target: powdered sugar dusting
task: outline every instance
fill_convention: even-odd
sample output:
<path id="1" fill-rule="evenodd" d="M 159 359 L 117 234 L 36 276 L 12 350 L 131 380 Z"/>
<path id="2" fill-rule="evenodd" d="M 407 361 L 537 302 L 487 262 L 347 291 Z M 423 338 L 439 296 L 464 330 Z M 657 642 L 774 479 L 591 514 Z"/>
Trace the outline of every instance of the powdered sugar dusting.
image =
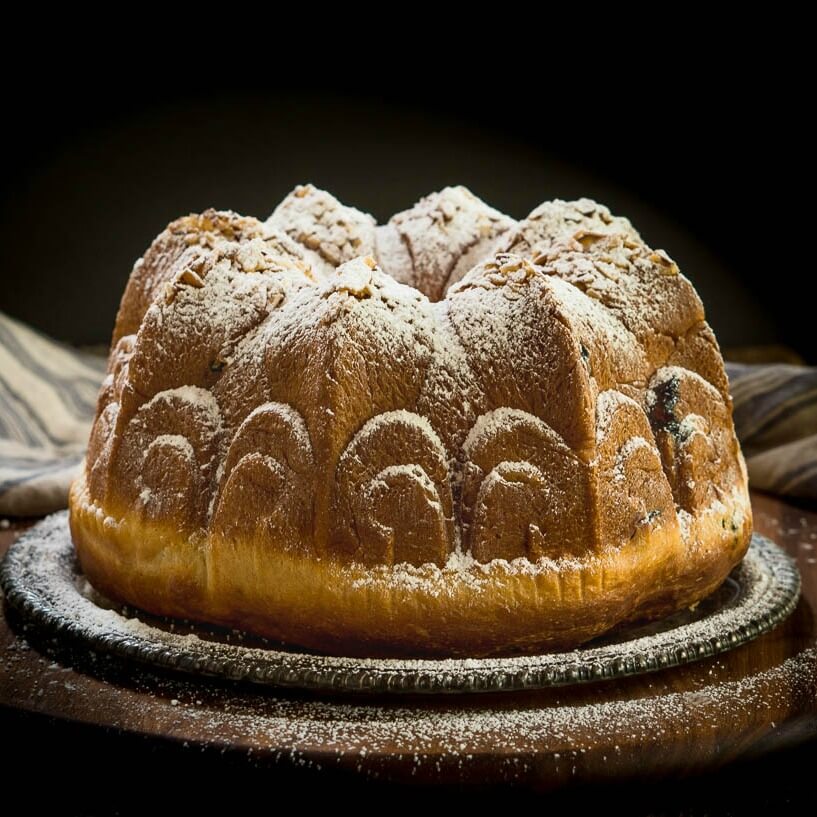
<path id="1" fill-rule="evenodd" d="M 367 575 L 353 581 L 353 587 L 386 586 L 392 589 L 410 589 L 435 597 L 456 597 L 464 587 L 477 591 L 486 590 L 498 577 L 552 575 L 570 571 L 577 573 L 584 569 L 592 569 L 590 561 L 564 556 L 558 559 L 543 557 L 536 561 L 522 557 L 510 560 L 496 558 L 486 562 L 478 562 L 471 553 L 458 548 L 452 551 L 443 567 L 430 563 L 417 566 L 405 562 L 392 565 L 376 565 L 370 568 Z"/>
<path id="2" fill-rule="evenodd" d="M 570 283 L 608 309 L 645 347 L 652 357 L 666 360 L 673 347 L 673 339 L 679 338 L 704 319 L 703 307 L 692 286 L 666 254 L 658 253 L 641 243 L 620 234 L 579 236 L 577 240 L 565 240 L 554 243 L 540 259 L 545 272 Z"/>
<path id="3" fill-rule="evenodd" d="M 476 264 L 491 255 L 499 237 L 515 225 L 512 219 L 485 204 L 463 186 L 445 188 L 424 198 L 412 208 L 393 216 L 379 243 L 386 251 L 380 259 L 386 270 L 402 280 L 418 288 L 434 301 L 442 297 L 449 286 L 457 282 Z M 395 247 L 397 236 L 405 248 L 405 253 Z"/>
<path id="4" fill-rule="evenodd" d="M 587 198 L 582 198 L 576 201 L 555 200 L 542 203 L 502 239 L 498 247 L 499 251 L 515 253 L 530 258 L 534 258 L 548 251 L 556 241 L 567 236 L 572 236 L 579 231 L 623 234 L 635 240 L 641 239 L 628 219 L 613 216 L 607 207 Z"/>
<path id="5" fill-rule="evenodd" d="M 654 444 L 639 436 L 633 436 L 625 441 L 617 453 L 615 465 L 613 471 L 613 482 L 623 483 L 626 479 L 626 463 L 634 453 L 640 449 L 646 449 L 649 453 L 658 455 Z"/>
<path id="6" fill-rule="evenodd" d="M 195 386 L 184 385 L 158 393 L 144 407 L 148 408 L 159 402 L 167 403 L 176 398 L 193 407 L 201 409 L 213 431 L 219 430 L 221 423 L 221 413 L 216 399 L 210 390 Z"/>
<path id="7" fill-rule="evenodd" d="M 631 398 L 616 390 L 607 390 L 597 395 L 596 408 L 597 425 L 596 436 L 596 442 L 600 445 L 610 432 L 613 419 L 617 410 L 624 405 L 630 405 L 640 410 L 638 404 Z"/>
<path id="8" fill-rule="evenodd" d="M 653 383 L 657 385 L 668 382 L 675 378 L 693 377 L 703 384 L 707 383 L 700 374 L 682 367 L 673 365 L 666 365 L 657 369 L 653 378 Z"/>
<path id="9" fill-rule="evenodd" d="M 542 207 L 533 219 L 539 232 L 551 217 L 580 227 L 599 220 L 613 235 L 579 230 L 550 242 L 536 261 L 509 254 L 493 254 L 465 275 L 438 304 L 379 269 L 374 221 L 313 187 L 297 188 L 263 229 L 256 224 L 234 242 L 228 229 L 210 244 L 194 241 L 174 262 L 170 279 L 146 314 L 129 360 L 123 356 L 109 391 L 123 405 L 115 423 L 100 423 L 97 450 L 111 451 L 111 473 L 127 485 L 127 500 L 157 508 L 169 468 L 178 484 L 166 505 L 183 534 L 205 542 L 213 534 L 214 499 L 226 478 L 225 456 L 258 406 L 275 404 L 296 421 L 245 435 L 241 456 L 267 455 L 263 448 L 312 451 L 297 491 L 305 509 L 287 533 L 294 547 L 366 566 L 372 581 L 444 594 L 447 581 L 481 583 L 488 574 L 554 573 L 557 577 L 594 570 L 598 533 L 580 531 L 570 543 L 558 533 L 561 515 L 581 519 L 584 469 L 598 463 L 599 445 L 610 446 L 616 411 L 625 406 L 639 433 L 615 441 L 614 482 L 632 481 L 632 492 L 642 491 L 626 460 L 652 444 L 642 403 L 656 396 L 646 387 L 657 367 L 670 360 L 685 331 L 703 321 L 700 303 L 669 257 L 644 246 L 626 224 L 590 201 Z M 411 262 L 413 273 L 434 268 L 433 286 L 451 282 L 511 222 L 461 188 L 448 188 L 391 221 L 387 242 L 390 258 Z M 161 444 L 177 450 L 154 452 L 148 479 L 138 476 L 145 452 Z M 708 416 L 681 424 L 689 439 L 705 431 Z M 342 520 L 317 533 L 310 525 L 324 513 Z M 98 503 L 106 492 L 99 478 L 89 490 Z M 405 521 L 407 503 L 429 516 Z M 716 430 L 725 440 L 732 431 L 719 415 Z M 603 546 L 614 551 L 624 544 L 617 532 Z M 241 499 L 234 499 L 233 515 L 241 517 Z M 406 559 L 411 565 L 370 564 Z M 122 433 L 123 445 L 103 445 Z M 488 568 L 473 566 L 474 552 Z M 295 516 L 284 501 L 280 514 Z M 536 559 L 546 548 L 553 559 Z M 275 493 L 272 483 L 257 490 Z"/>
<path id="10" fill-rule="evenodd" d="M 195 456 L 192 444 L 186 437 L 180 435 L 162 434 L 154 438 L 150 443 L 150 447 L 157 446 L 168 446 L 176 449 L 188 456 L 194 461 Z"/>
<path id="11" fill-rule="evenodd" d="M 551 429 L 546 421 L 520 408 L 504 406 L 480 414 L 475 408 L 485 403 L 485 385 L 480 385 L 477 370 L 505 357 L 507 348 L 514 348 L 515 378 L 530 370 L 533 378 L 543 378 L 540 360 L 532 355 L 536 348 L 534 335 L 540 331 L 539 296 L 546 289 L 589 344 L 592 335 L 601 341 L 600 354 L 622 362 L 618 374 L 643 375 L 644 359 L 632 351 L 636 339 L 618 319 L 573 284 L 549 276 L 527 261 L 506 254 L 473 270 L 455 289 L 456 295 L 470 297 L 485 288 L 501 297 L 492 299 L 492 320 L 452 323 L 452 311 L 447 301 L 432 306 L 422 294 L 384 274 L 371 257 L 353 259 L 316 283 L 289 257 L 279 262 L 270 254 L 269 241 L 256 238 L 241 244 L 221 243 L 212 258 L 198 259 L 194 254 L 183 263 L 169 294 L 170 302 L 161 311 L 163 325 L 172 317 L 192 326 L 199 313 L 193 308 L 202 298 L 207 310 L 204 326 L 210 326 L 219 347 L 214 366 L 235 366 L 250 383 L 266 364 L 266 349 L 287 345 L 293 336 L 308 337 L 313 330 L 316 297 L 326 303 L 320 322 L 337 325 L 339 344 L 358 344 L 357 327 L 365 327 L 369 347 L 394 356 L 394 363 L 421 373 L 422 413 L 400 408 L 368 418 L 347 443 L 346 450 L 354 449 L 385 423 L 395 421 L 418 428 L 448 464 L 448 479 L 454 488 L 461 483 L 463 459 L 485 435 L 499 434 L 520 422 L 538 424 L 542 433 L 560 436 L 560 429 Z M 210 389 L 201 386 L 185 385 L 162 391 L 150 402 L 170 399 L 173 395 L 204 410 L 214 433 L 222 427 L 219 406 Z M 597 446 L 604 440 L 617 407 L 628 404 L 641 410 L 631 398 L 612 388 L 600 393 L 596 402 L 595 434 Z M 223 459 L 225 447 L 214 465 L 215 486 L 223 476 Z M 287 303 L 276 322 L 264 319 L 283 302 Z M 256 304 L 254 316 L 245 323 L 245 304 Z M 517 330 L 523 324 L 531 334 L 530 345 Z M 632 441 L 619 455 L 620 463 L 631 453 Z M 455 519 L 454 539 L 459 542 L 461 533 Z M 270 303 L 270 286 L 278 287 L 275 299 Z M 206 501 L 211 515 L 214 492 Z M 335 418 L 331 405 L 323 417 Z M 529 389 L 537 390 L 539 380 L 532 380 Z M 661 372 L 670 375 L 678 368 L 668 367 Z M 304 426 L 303 433 L 308 438 L 313 430 Z"/>
<path id="12" fill-rule="evenodd" d="M 359 445 L 365 445 L 370 438 L 377 434 L 378 430 L 384 426 L 393 423 L 397 423 L 416 428 L 433 442 L 441 458 L 445 461 L 446 455 L 445 448 L 436 432 L 426 417 L 405 410 L 401 409 L 382 413 L 367 421 L 351 440 L 347 450 L 350 450 Z"/>
<path id="13" fill-rule="evenodd" d="M 503 407 L 486 413 L 479 417 L 469 432 L 463 444 L 463 451 L 470 456 L 475 445 L 484 438 L 494 435 L 502 430 L 511 428 L 516 423 L 535 423 L 545 434 L 553 434 L 552 430 L 541 420 L 522 410 L 507 407 Z"/>
<path id="14" fill-rule="evenodd" d="M 687 443 L 695 434 L 705 435 L 708 429 L 708 425 L 703 417 L 693 413 L 689 413 L 680 422 L 678 431 L 679 437 L 682 443 Z"/>
<path id="15" fill-rule="evenodd" d="M 690 657 L 710 655 L 736 644 L 773 625 L 794 608 L 799 586 L 793 563 L 766 540 L 758 539 L 739 569 L 738 580 L 742 590 L 736 597 L 728 592 L 701 616 L 684 623 L 671 622 L 664 628 L 657 624 L 647 635 L 636 630 L 628 641 L 621 633 L 617 641 L 562 653 L 506 658 L 425 660 L 348 658 L 283 652 L 208 639 L 206 629 L 184 634 L 161 629 L 110 608 L 76 571 L 65 512 L 48 518 L 20 540 L 4 568 L 3 587 L 11 604 L 24 607 L 30 615 L 67 623 L 85 638 L 101 638 L 107 649 L 147 655 L 159 663 L 174 655 L 188 655 L 188 660 L 177 665 L 190 671 L 213 671 L 212 666 L 247 666 L 246 678 L 267 683 L 274 677 L 265 673 L 276 666 L 305 684 L 335 683 L 345 676 L 365 673 L 365 685 L 374 688 L 392 678 L 384 688 L 403 689 L 396 680 L 407 676 L 426 689 L 449 688 L 457 677 L 466 683 L 463 689 L 491 688 L 490 679 L 504 678 L 497 688 L 504 689 L 608 678 L 614 665 L 633 674 L 689 661 Z"/>
<path id="16" fill-rule="evenodd" d="M 335 267 L 356 257 L 373 254 L 375 249 L 375 221 L 372 216 L 354 208 L 343 205 L 332 195 L 311 185 L 297 186 L 278 206 L 268 220 L 267 225 L 284 232 L 293 239 L 303 245 L 308 256 L 323 274 L 330 274 Z"/>

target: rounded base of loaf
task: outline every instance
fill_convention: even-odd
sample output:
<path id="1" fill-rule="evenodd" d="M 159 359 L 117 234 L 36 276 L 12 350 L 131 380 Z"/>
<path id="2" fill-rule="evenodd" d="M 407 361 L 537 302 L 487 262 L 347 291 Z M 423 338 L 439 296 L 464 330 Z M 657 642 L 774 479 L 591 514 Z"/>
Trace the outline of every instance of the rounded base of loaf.
<path id="1" fill-rule="evenodd" d="M 748 494 L 740 489 L 694 517 L 684 515 L 684 531 L 678 523 L 641 528 L 629 542 L 583 559 L 478 562 L 456 553 L 442 569 L 432 564 L 370 567 L 355 563 L 346 565 L 298 552 L 277 550 L 267 541 L 226 541 L 203 534 L 191 537 L 132 512 L 110 513 L 90 500 L 83 475 L 71 487 L 70 528 L 83 571 L 94 586 L 109 597 L 153 613 L 238 628 L 299 647 L 339 655 L 381 657 L 478 657 L 533 653 L 572 648 L 626 621 L 657 618 L 696 604 L 717 587 L 744 555 L 751 537 L 752 523 Z"/>

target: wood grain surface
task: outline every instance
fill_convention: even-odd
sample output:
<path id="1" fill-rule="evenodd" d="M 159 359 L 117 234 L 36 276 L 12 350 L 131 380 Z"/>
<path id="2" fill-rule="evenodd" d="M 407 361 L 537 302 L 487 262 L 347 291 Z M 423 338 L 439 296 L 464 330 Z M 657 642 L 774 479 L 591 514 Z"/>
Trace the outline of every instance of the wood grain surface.
<path id="1" fill-rule="evenodd" d="M 53 719 L 217 752 L 251 756 L 254 762 L 377 780 L 479 784 L 504 781 L 535 789 L 555 789 L 571 783 L 691 773 L 794 744 L 817 735 L 817 514 L 754 492 L 755 528 L 783 546 L 799 563 L 804 593 L 794 615 L 776 630 L 737 650 L 682 668 L 624 680 L 536 692 L 459 697 L 394 699 L 287 693 L 150 672 L 106 657 L 73 652 L 54 642 L 42 643 L 23 624 L 0 617 L 0 708 L 12 713 L 37 713 Z M 19 529 L 0 531 L 1 552 L 19 535 Z"/>

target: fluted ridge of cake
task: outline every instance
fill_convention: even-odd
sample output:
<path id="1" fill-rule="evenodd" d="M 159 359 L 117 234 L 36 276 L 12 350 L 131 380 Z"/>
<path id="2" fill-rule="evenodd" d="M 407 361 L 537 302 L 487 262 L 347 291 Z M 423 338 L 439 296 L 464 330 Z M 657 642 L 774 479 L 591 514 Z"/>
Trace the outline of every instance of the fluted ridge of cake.
<path id="1" fill-rule="evenodd" d="M 309 207 L 298 209 L 299 229 L 283 230 L 287 207 L 269 224 L 213 212 L 173 223 L 136 266 L 122 308 L 89 450 L 89 490 L 95 501 L 117 501 L 153 519 L 173 519 L 192 535 L 201 530 L 222 538 L 249 537 L 336 558 L 373 564 L 445 562 L 458 551 L 480 560 L 590 556 L 596 548 L 632 537 L 641 525 L 678 525 L 677 510 L 694 511 L 734 483 L 739 465 L 721 360 L 697 296 L 670 259 L 625 233 L 580 232 L 542 242 L 542 223 L 559 223 L 559 212 L 604 221 L 606 216 L 557 203 L 547 218 L 536 219 L 537 262 L 502 252 L 479 264 L 436 303 L 384 273 L 371 256 L 351 259 L 335 270 L 325 263 L 334 257 L 324 247 L 320 271 L 302 246 Z M 345 225 L 324 198 L 319 223 L 347 254 L 366 242 L 342 242 L 336 232 Z M 151 292 L 135 333 L 123 334 L 143 306 Z M 453 268 L 448 260 L 438 278 L 447 285 Z M 461 236 L 456 235 L 453 256 L 463 257 Z"/>

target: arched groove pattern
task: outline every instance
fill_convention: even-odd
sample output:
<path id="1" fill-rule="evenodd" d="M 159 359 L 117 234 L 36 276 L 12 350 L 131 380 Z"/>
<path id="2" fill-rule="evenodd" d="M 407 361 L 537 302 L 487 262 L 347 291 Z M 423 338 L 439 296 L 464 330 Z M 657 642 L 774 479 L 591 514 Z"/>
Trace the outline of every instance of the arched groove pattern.
<path id="1" fill-rule="evenodd" d="M 111 402 L 99 413 L 95 421 L 90 435 L 86 458 L 88 484 L 91 497 L 95 500 L 104 501 L 110 484 L 109 473 L 115 440 L 114 434 L 120 405 L 116 402 Z"/>
<path id="2" fill-rule="evenodd" d="M 121 497 L 148 518 L 184 520 L 185 525 L 193 528 L 204 527 L 215 470 L 221 454 L 222 432 L 221 414 L 215 397 L 207 390 L 192 386 L 184 386 L 162 392 L 143 405 L 125 426 L 120 446 L 105 455 L 112 458 L 111 471 Z"/>
<path id="3" fill-rule="evenodd" d="M 719 390 L 698 374 L 681 367 L 673 366 L 659 369 L 651 380 L 646 396 L 647 411 L 666 475 L 678 506 L 693 514 L 720 500 L 742 480 L 737 443 L 729 410 Z"/>
<path id="4" fill-rule="evenodd" d="M 542 420 L 524 411 L 505 407 L 481 415 L 468 435 L 463 446 L 464 459 L 461 505 L 464 544 L 478 561 L 489 561 L 494 558 L 512 559 L 522 557 L 537 559 L 543 556 L 582 555 L 590 542 L 587 512 L 589 493 L 587 468 L 556 432 Z M 568 527 L 564 523 L 567 518 L 573 523 Z"/>
<path id="5" fill-rule="evenodd" d="M 368 420 L 350 442 L 339 459 L 337 470 L 337 491 L 333 505 L 332 546 L 350 558 L 371 564 L 408 562 L 417 565 L 427 562 L 444 563 L 453 547 L 454 527 L 453 508 L 446 452 L 438 436 L 425 418 L 403 409 L 381 414 Z"/>
<path id="6" fill-rule="evenodd" d="M 645 528 L 671 526 L 678 523 L 671 488 L 662 470 L 662 463 L 647 417 L 637 402 L 616 390 L 608 390 L 599 394 L 596 406 L 597 438 L 597 452 L 595 460 L 599 527 L 599 538 L 606 543 L 625 543 Z"/>
<path id="7" fill-rule="evenodd" d="M 200 508 L 203 485 L 201 473 L 192 444 L 187 437 L 177 434 L 162 434 L 151 441 L 145 453 L 141 475 L 142 486 L 137 502 L 150 516 L 175 518 L 189 513 L 191 507 Z"/>
<path id="8" fill-rule="evenodd" d="M 287 547 L 311 547 L 311 518 L 314 489 L 314 459 L 310 436 L 302 416 L 288 404 L 269 402 L 258 407 L 248 415 L 237 431 L 230 445 L 210 528 L 224 538 L 261 536 Z"/>

